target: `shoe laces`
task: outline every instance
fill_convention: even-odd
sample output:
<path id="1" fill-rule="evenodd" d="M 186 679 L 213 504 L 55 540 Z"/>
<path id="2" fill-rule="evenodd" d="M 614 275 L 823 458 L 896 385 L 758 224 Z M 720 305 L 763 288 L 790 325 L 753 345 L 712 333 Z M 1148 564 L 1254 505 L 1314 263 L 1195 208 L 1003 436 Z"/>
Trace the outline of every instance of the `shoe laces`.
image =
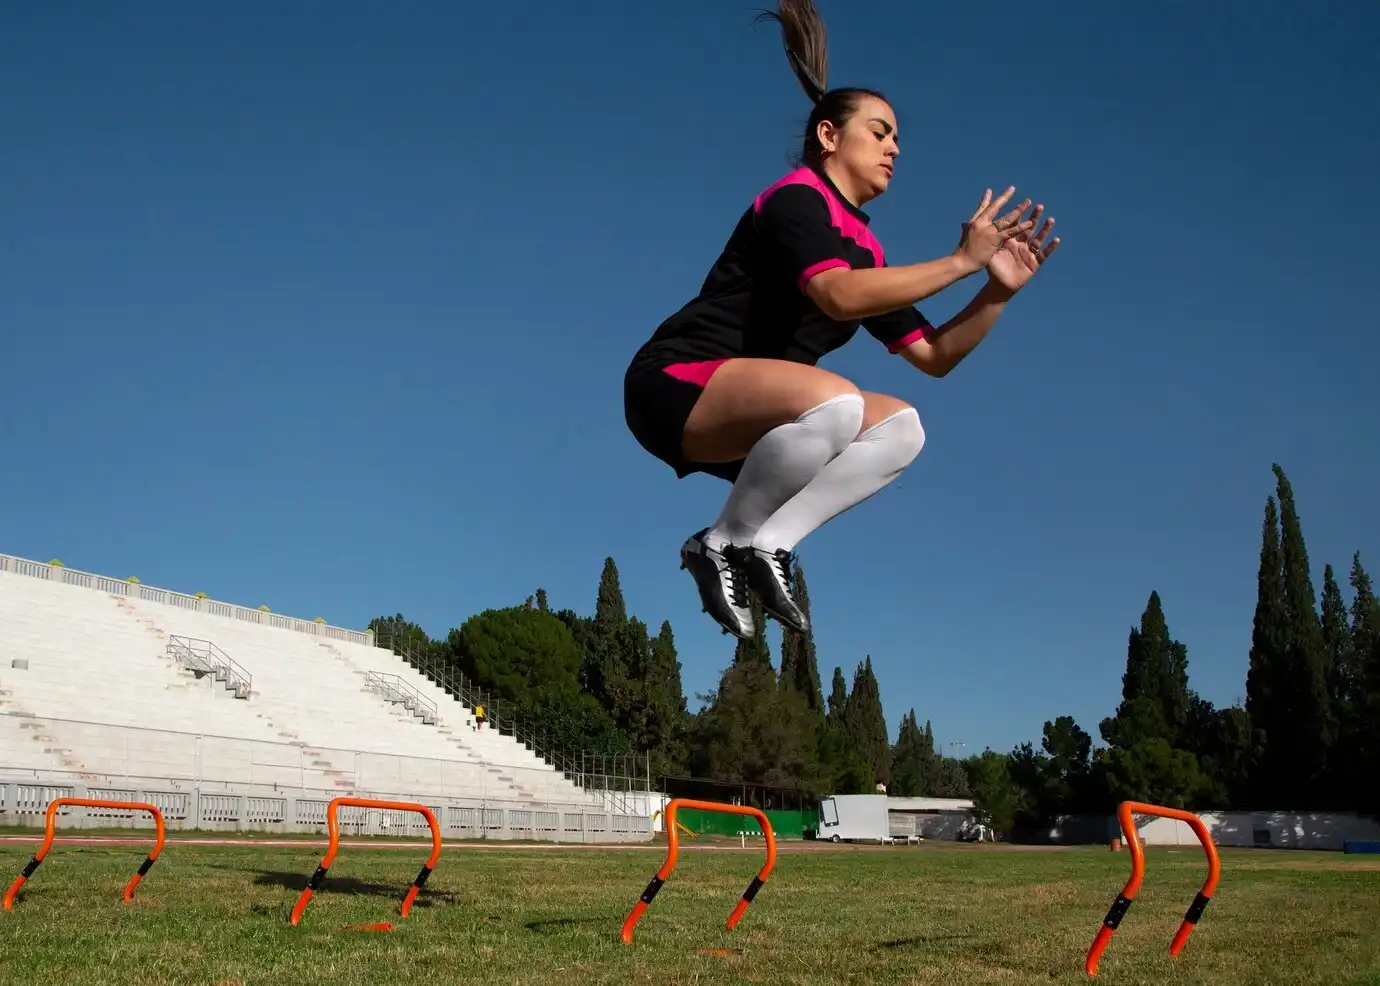
<path id="1" fill-rule="evenodd" d="M 785 549 L 779 549 L 770 555 L 770 562 L 772 570 L 788 593 L 792 592 L 791 577 L 793 555 Z"/>
<path id="2" fill-rule="evenodd" d="M 749 603 L 745 564 L 746 549 L 730 545 L 725 547 L 722 554 L 725 566 L 721 576 L 727 586 L 729 598 L 733 605 L 740 608 L 746 608 Z"/>

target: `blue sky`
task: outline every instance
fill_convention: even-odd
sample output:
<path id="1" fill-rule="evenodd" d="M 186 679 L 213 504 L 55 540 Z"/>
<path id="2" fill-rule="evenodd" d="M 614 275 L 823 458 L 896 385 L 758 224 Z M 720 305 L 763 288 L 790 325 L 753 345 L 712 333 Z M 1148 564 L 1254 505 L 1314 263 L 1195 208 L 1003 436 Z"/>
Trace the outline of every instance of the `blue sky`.
<path id="1" fill-rule="evenodd" d="M 629 356 L 660 321 L 692 295 L 750 197 L 781 174 L 807 108 L 771 30 L 747 1 L 509 5 L 329 2 L 103 5 L 7 3 L 0 41 L 0 315 L 6 367 L 0 430 L 0 550 L 344 625 L 400 610 L 438 636 L 480 609 L 517 603 L 543 585 L 555 606 L 590 611 L 604 555 L 616 558 L 631 611 L 652 625 L 673 621 L 689 693 L 711 689 L 733 646 L 701 612 L 676 550 L 715 514 L 727 488 L 703 476 L 682 481 L 638 448 L 622 424 L 621 377 Z M 868 208 L 893 264 L 946 253 L 985 187 L 1012 184 L 1050 206 L 1064 245 L 981 348 L 948 379 L 928 380 L 863 336 L 824 365 L 916 403 L 930 436 L 924 454 L 898 484 L 803 542 L 823 675 L 872 655 L 892 732 L 910 706 L 965 753 L 1037 740 L 1043 720 L 1070 713 L 1091 733 L 1118 701 L 1127 630 L 1158 588 L 1173 632 L 1189 646 L 1191 684 L 1219 704 L 1243 697 L 1262 509 L 1278 460 L 1294 482 L 1318 588 L 1324 561 L 1345 570 L 1355 549 L 1380 573 L 1375 427 L 1380 398 L 1369 223 L 1380 119 L 1367 66 L 1380 39 L 1380 14 L 1333 4 L 955 5 L 820 0 L 830 28 L 833 83 L 880 87 L 897 105 L 903 150 L 891 192 Z M 976 279 L 923 306 L 938 321 L 965 304 Z"/>

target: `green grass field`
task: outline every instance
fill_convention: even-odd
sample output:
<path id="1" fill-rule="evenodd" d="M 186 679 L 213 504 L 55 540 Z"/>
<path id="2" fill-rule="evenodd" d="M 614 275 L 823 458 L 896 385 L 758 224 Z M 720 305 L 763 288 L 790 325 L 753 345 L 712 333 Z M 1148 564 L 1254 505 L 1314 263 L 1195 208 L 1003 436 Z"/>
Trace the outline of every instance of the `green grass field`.
<path id="1" fill-rule="evenodd" d="M 640 924 L 631 947 L 617 940 L 621 923 L 663 857 L 659 850 L 448 849 L 408 920 L 397 919 L 397 907 L 426 850 L 345 846 L 298 928 L 289 926 L 287 913 L 323 851 L 319 843 L 290 848 L 169 845 L 129 906 L 119 892 L 144 855 L 140 847 L 63 845 L 61 838 L 9 913 L 0 913 L 0 982 L 7 984 L 207 984 L 211 986 L 487 983 L 731 984 L 1015 984 L 1087 982 L 1082 967 L 1088 945 L 1129 871 L 1129 855 L 1096 848 L 1045 850 L 932 843 L 882 850 L 783 845 L 776 870 L 735 933 L 723 923 L 762 858 L 762 848 L 686 846 L 678 868 Z M 1099 981 L 1122 984 L 1354 984 L 1380 982 L 1380 862 L 1332 853 L 1224 851 L 1221 888 L 1179 960 L 1169 959 L 1167 946 L 1206 869 L 1197 847 L 1148 850 L 1146 884 L 1103 959 Z M 0 877 L 6 886 L 28 861 L 33 846 L 0 844 Z M 392 933 L 349 932 L 347 925 L 393 920 Z"/>

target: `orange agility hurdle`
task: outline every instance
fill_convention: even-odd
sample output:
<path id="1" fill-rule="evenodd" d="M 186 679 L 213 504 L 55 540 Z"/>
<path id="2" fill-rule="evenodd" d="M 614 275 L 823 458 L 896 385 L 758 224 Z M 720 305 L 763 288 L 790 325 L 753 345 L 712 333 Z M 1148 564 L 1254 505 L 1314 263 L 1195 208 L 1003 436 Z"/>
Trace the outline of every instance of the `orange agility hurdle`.
<path id="1" fill-rule="evenodd" d="M 147 812 L 152 815 L 156 829 L 155 845 L 135 874 L 127 883 L 123 892 L 123 900 L 127 903 L 131 901 L 136 887 L 158 859 L 165 842 L 165 824 L 161 811 L 155 805 L 141 802 L 76 798 L 63 798 L 53 799 L 46 811 L 44 840 L 23 871 L 10 886 L 3 899 L 3 910 L 12 910 L 14 902 L 21 888 L 34 873 L 50 851 L 55 838 L 56 815 L 60 807 L 66 805 L 88 807 L 125 809 Z"/>
<path id="2" fill-rule="evenodd" d="M 1169 953 L 1174 958 L 1180 954 L 1193 928 L 1201 917 L 1217 886 L 1220 875 L 1220 863 L 1214 842 L 1202 821 L 1197 815 L 1185 811 L 1126 800 L 1119 805 L 1118 814 L 1121 829 L 1132 860 L 1131 876 L 1109 910 L 1091 946 L 1085 965 L 1087 975 L 1096 976 L 1101 957 L 1139 890 L 1145 871 L 1143 847 L 1132 816 L 1137 813 L 1181 820 L 1190 826 L 1201 843 L 1208 862 L 1208 876 L 1186 913 L 1170 945 Z"/>
<path id="3" fill-rule="evenodd" d="M 432 852 L 408 890 L 401 904 L 400 916 L 407 917 L 412 905 L 431 873 L 439 858 L 442 847 L 440 828 L 432 811 L 424 805 L 415 803 L 343 797 L 337 797 L 327 805 L 327 821 L 329 837 L 328 850 L 294 906 L 290 916 L 290 924 L 297 926 L 309 901 L 324 879 L 339 849 L 339 834 L 338 811 L 340 807 L 349 806 L 414 812 L 423 815 L 429 825 L 432 836 Z M 380 925 L 375 930 L 391 930 L 391 924 L 385 929 Z"/>
<path id="4" fill-rule="evenodd" d="M 766 815 L 756 808 L 713 802 L 685 799 L 672 799 L 663 811 L 668 842 L 667 858 L 651 880 L 625 921 L 621 934 L 623 943 L 631 943 L 635 927 L 675 868 L 677 862 L 680 842 L 676 812 L 681 808 L 750 816 L 758 821 L 766 841 L 767 859 L 742 895 L 727 921 L 727 930 L 733 930 L 767 879 L 775 864 L 776 848 L 774 832 Z"/>

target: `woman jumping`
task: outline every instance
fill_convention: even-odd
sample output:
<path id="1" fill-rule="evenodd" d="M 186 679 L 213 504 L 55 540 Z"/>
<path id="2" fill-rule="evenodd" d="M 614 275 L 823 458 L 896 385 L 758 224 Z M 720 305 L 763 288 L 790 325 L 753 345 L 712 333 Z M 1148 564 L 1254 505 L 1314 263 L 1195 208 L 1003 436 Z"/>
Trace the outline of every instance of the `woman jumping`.
<path id="1" fill-rule="evenodd" d="M 1029 199 L 998 218 L 1015 190 L 983 195 L 951 255 L 903 267 L 889 267 L 860 206 L 886 192 L 899 154 L 897 119 L 885 97 L 871 89 L 828 89 L 826 32 L 811 0 L 780 0 L 778 11 L 764 15 L 780 23 L 788 61 L 812 103 L 798 168 L 757 195 L 740 220 L 696 297 L 664 322 L 635 355 L 625 376 L 625 417 L 637 442 L 683 477 L 699 471 L 734 483 L 716 522 L 688 538 L 681 550 L 682 565 L 696 580 L 703 607 L 727 632 L 746 639 L 756 634 L 747 592 L 784 626 L 803 632 L 806 622 L 790 591 L 790 554 L 804 537 L 892 482 L 919 455 L 926 436 L 915 408 L 892 396 L 866 392 L 815 363 L 851 340 L 859 327 L 926 374 L 942 378 L 982 341 L 1016 292 L 1030 280 L 1059 244 L 1040 204 L 1023 220 Z M 947 323 L 935 328 L 913 305 L 985 268 L 987 279 L 970 303 Z"/>

